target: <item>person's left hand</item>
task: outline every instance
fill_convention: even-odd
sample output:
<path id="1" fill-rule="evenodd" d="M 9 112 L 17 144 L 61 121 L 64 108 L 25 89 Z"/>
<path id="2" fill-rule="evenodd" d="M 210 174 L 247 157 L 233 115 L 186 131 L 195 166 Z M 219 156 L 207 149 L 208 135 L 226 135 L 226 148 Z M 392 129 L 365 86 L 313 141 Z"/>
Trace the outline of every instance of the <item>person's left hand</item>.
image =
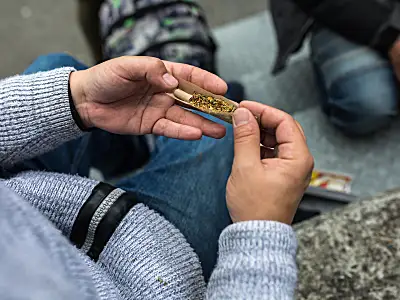
<path id="1" fill-rule="evenodd" d="M 72 97 L 76 108 L 85 126 L 89 128 L 96 127 L 117 134 L 125 134 L 142 135 L 151 133 L 168 137 L 187 140 L 198 140 L 204 135 L 216 138 L 221 138 L 225 135 L 226 131 L 224 126 L 213 122 L 176 105 L 174 100 L 164 93 L 170 92 L 178 86 L 178 82 L 174 76 L 184 79 L 214 93 L 223 95 L 228 90 L 225 82 L 217 76 L 193 66 L 163 61 L 150 57 L 121 57 L 98 65 L 83 71 L 72 72 L 70 78 L 70 85 Z"/>

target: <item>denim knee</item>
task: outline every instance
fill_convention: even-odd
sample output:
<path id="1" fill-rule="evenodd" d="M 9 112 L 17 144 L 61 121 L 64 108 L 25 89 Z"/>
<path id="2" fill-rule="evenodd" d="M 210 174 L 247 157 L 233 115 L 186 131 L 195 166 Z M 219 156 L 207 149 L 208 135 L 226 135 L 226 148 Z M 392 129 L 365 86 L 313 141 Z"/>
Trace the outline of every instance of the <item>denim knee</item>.
<path id="1" fill-rule="evenodd" d="M 374 70 L 372 73 L 366 72 L 354 76 L 343 81 L 339 81 L 334 84 L 327 95 L 328 98 L 324 105 L 324 109 L 327 114 L 330 121 L 338 128 L 348 135 L 355 136 L 360 136 L 372 134 L 388 126 L 398 111 L 398 91 L 390 70 Z"/>
<path id="2" fill-rule="evenodd" d="M 52 54 L 41 55 L 25 70 L 23 74 L 31 74 L 43 71 L 47 71 L 63 67 L 72 67 L 78 70 L 82 70 L 88 68 L 84 64 L 68 54 L 64 53 L 50 53 Z"/>
<path id="3" fill-rule="evenodd" d="M 334 125 L 348 135 L 368 135 L 390 124 L 393 117 L 398 113 L 398 96 L 397 81 L 394 76 L 390 63 L 373 50 L 353 43 L 330 31 L 323 29 L 314 34 L 311 42 L 312 58 L 321 92 L 321 99 L 323 108 L 329 119 Z"/>
<path id="4" fill-rule="evenodd" d="M 366 108 L 364 107 L 357 111 L 340 111 L 336 110 L 328 115 L 330 122 L 345 134 L 351 136 L 363 136 L 372 134 L 386 127 L 388 127 L 393 119 L 393 115 L 384 110 L 375 111 L 373 114 L 366 114 L 362 111 Z M 370 110 L 367 108 L 368 112 Z"/>

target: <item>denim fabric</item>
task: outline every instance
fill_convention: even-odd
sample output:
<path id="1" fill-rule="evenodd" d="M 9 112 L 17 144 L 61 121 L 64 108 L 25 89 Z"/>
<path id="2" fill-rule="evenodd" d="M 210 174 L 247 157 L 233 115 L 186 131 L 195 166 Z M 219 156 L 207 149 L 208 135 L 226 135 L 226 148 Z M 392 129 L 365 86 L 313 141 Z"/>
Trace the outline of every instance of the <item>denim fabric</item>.
<path id="1" fill-rule="evenodd" d="M 311 40 L 312 58 L 321 89 L 323 109 L 332 123 L 346 134 L 354 136 L 371 134 L 389 125 L 394 116 L 398 114 L 398 87 L 393 71 L 389 62 L 371 49 L 354 44 L 327 30 L 323 29 L 315 33 Z"/>
<path id="2" fill-rule="evenodd" d="M 156 147 L 147 166 L 134 175 L 122 179 L 116 186 L 138 193 L 138 201 L 157 211 L 178 228 L 184 235 L 200 258 L 206 280 L 208 280 L 217 258 L 218 239 L 221 231 L 231 223 L 225 200 L 225 188 L 233 160 L 233 152 L 232 125 L 227 125 L 227 136 L 220 140 L 204 137 L 199 141 L 182 141 L 160 137 L 156 139 Z M 99 157 L 107 149 L 107 145 L 120 142 L 117 137 L 99 130 L 95 135 L 91 133 L 80 139 L 66 143 L 54 151 L 25 162 L 12 170 L 13 174 L 22 170 L 42 170 L 73 174 L 77 173 L 84 177 L 88 175 L 90 164 L 94 157 Z M 52 54 L 47 56 L 41 56 L 27 69 L 26 73 L 33 73 L 63 66 L 72 66 L 78 69 L 82 69 L 86 67 L 66 54 Z M 111 160 L 111 157 L 102 156 L 103 161 Z M 236 88 L 238 94 L 243 91 Z M 229 95 L 233 99 L 237 95 Z M 216 119 L 212 119 L 217 122 L 224 123 Z M 132 153 L 132 158 L 137 153 Z"/>

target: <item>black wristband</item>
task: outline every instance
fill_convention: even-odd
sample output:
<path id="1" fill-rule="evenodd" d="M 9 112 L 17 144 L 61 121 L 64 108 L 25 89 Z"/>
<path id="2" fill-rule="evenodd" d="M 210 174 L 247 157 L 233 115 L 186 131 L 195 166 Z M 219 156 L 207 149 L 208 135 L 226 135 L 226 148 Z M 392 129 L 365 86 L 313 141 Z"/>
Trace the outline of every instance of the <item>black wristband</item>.
<path id="1" fill-rule="evenodd" d="M 101 253 L 121 222 L 131 210 L 138 203 L 136 194 L 129 192 L 125 192 L 110 185 L 105 183 L 99 183 L 92 191 L 90 195 L 79 211 L 71 230 L 70 237 L 71 242 L 79 249 L 87 254 L 92 260 L 97 261 Z"/>
<path id="2" fill-rule="evenodd" d="M 93 130 L 94 129 L 88 128 L 86 127 L 83 122 L 77 110 L 76 109 L 72 96 L 70 84 L 70 82 L 68 82 L 68 92 L 70 108 L 71 114 L 73 118 L 73 119 L 80 130 L 87 132 L 89 132 Z"/>

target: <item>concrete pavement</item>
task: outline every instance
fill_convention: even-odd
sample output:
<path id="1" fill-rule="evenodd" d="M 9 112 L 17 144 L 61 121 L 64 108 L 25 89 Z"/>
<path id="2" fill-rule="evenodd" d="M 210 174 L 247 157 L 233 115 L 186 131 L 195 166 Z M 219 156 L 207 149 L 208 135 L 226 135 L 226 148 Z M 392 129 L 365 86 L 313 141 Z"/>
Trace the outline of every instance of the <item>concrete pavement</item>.
<path id="1" fill-rule="evenodd" d="M 92 60 L 76 20 L 76 1 L 72 0 L 15 0 L 2 2 L 0 13 L 0 78 L 22 72 L 38 55 L 52 52 L 69 52 L 89 65 Z M 216 26 L 242 18 L 267 8 L 267 0 L 253 0 L 249 1 L 237 0 L 200 0 L 202 4 L 208 13 L 210 24 Z"/>

